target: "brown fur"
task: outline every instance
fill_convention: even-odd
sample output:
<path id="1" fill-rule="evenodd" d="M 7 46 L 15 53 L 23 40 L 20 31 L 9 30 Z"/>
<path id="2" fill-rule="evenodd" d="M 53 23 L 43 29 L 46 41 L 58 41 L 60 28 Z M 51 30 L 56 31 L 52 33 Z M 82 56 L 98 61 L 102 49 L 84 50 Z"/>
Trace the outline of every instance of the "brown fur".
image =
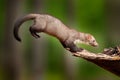
<path id="1" fill-rule="evenodd" d="M 39 38 L 40 37 L 37 33 L 43 32 L 53 36 L 59 39 L 59 40 L 65 48 L 71 50 L 69 51 L 74 52 L 80 51 L 83 49 L 81 48 L 76 47 L 75 43 L 73 43 L 77 40 L 78 40 L 86 44 L 89 44 L 93 46 L 97 46 L 97 43 L 95 39 L 92 35 L 79 32 L 73 29 L 71 29 L 65 26 L 61 21 L 56 18 L 49 15 L 35 14 L 29 14 L 22 18 L 17 21 L 16 22 L 14 26 L 14 37 L 19 41 L 21 41 L 20 36 L 19 38 L 18 32 L 20 25 L 24 22 L 30 20 L 34 20 L 34 24 L 30 27 L 30 31 L 32 35 L 36 38 Z M 92 42 L 93 41 L 95 42 Z"/>

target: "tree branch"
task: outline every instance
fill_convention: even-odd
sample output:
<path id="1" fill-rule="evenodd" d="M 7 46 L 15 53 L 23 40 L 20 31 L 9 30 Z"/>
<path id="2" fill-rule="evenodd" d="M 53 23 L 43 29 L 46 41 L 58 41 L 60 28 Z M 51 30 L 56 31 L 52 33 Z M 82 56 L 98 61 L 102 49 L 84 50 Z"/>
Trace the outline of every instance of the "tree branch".
<path id="1" fill-rule="evenodd" d="M 120 76 L 120 50 L 119 52 L 120 47 L 114 47 L 116 48 L 112 48 L 106 49 L 101 53 L 96 54 L 88 51 L 86 50 L 81 51 L 83 52 L 78 52 L 72 54 L 77 57 L 84 58 L 84 59 L 93 63 L 103 68 L 108 71 L 113 73 L 118 76 Z"/>

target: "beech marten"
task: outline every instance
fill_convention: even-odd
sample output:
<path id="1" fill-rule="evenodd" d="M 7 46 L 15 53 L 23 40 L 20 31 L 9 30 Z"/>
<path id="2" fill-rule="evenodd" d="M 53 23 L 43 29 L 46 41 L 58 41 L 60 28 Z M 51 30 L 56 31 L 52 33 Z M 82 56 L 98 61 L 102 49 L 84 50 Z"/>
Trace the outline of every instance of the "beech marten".
<path id="1" fill-rule="evenodd" d="M 58 19 L 49 15 L 39 14 L 29 14 L 25 16 L 15 22 L 14 29 L 14 36 L 18 41 L 22 41 L 21 40 L 18 34 L 19 27 L 22 26 L 20 25 L 26 21 L 30 20 L 34 20 L 34 24 L 29 28 L 31 29 L 29 29 L 33 37 L 34 36 L 35 38 L 39 38 L 40 37 L 37 33 L 43 32 L 53 36 L 59 39 L 59 40 L 63 46 L 65 48 L 70 50 L 68 51 L 74 52 L 78 52 L 83 50 L 82 48 L 78 48 L 76 45 L 76 43 L 82 43 L 87 44 L 93 46 L 98 46 L 98 44 L 93 36 L 90 34 L 79 32 L 73 29 L 69 28 L 66 26 Z"/>

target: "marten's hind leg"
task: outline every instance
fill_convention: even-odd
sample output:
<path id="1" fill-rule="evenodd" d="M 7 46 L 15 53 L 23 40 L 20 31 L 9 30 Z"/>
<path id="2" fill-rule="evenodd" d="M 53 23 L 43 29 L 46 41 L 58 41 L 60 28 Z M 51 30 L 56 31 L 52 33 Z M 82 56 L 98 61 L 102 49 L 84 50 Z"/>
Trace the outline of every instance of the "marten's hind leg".
<path id="1" fill-rule="evenodd" d="M 34 24 L 29 28 L 31 29 L 29 29 L 33 37 L 37 38 L 41 38 L 40 37 L 37 33 L 43 32 L 46 26 L 46 21 L 45 20 L 41 18 L 40 20 L 40 18 L 36 18 L 34 21 Z"/>
<path id="2" fill-rule="evenodd" d="M 30 31 L 32 36 L 36 38 L 40 38 L 40 37 L 37 33 L 42 31 L 38 30 L 36 25 L 32 25 L 29 29 L 29 31 Z"/>

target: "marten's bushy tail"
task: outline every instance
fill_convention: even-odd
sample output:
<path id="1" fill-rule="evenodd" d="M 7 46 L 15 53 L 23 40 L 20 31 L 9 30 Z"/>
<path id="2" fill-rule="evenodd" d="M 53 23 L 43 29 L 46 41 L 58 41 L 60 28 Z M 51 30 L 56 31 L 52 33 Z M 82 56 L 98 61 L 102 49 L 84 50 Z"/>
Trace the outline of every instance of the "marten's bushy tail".
<path id="1" fill-rule="evenodd" d="M 13 33 L 15 38 L 17 39 L 15 40 L 21 41 L 21 37 L 20 39 L 18 32 L 19 32 L 19 29 L 22 24 L 23 23 L 28 20 L 32 20 L 36 18 L 39 14 L 29 14 L 27 15 L 22 18 L 17 20 L 14 25 L 14 29 Z"/>

